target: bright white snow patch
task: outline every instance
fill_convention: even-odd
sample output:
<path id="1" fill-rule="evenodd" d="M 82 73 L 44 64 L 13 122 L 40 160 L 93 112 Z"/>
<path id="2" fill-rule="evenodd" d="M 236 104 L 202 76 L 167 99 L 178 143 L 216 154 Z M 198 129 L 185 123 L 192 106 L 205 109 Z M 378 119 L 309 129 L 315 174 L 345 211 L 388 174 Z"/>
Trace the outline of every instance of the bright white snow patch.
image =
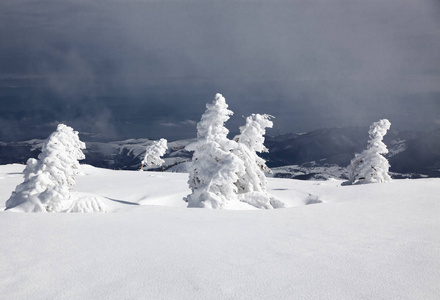
<path id="1" fill-rule="evenodd" d="M 76 192 L 90 194 L 106 204 L 107 214 L 26 214 L 0 211 L 0 294 L 2 299 L 440 299 L 440 179 L 395 180 L 387 184 L 342 186 L 340 180 L 309 181 L 269 178 L 267 191 L 284 202 L 289 208 L 273 210 L 220 210 L 188 209 L 182 198 L 189 193 L 186 174 L 105 170 L 83 165 L 83 175 L 77 177 Z M 0 166 L 0 210 L 4 209 L 6 201 L 16 185 L 22 181 L 23 165 Z"/>

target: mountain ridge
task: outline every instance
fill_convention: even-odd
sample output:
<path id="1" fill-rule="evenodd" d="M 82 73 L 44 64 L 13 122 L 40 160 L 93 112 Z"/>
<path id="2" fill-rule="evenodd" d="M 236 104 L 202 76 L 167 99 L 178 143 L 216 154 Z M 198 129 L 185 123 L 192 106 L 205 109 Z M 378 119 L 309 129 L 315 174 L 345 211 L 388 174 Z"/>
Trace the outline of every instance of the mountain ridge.
<path id="1" fill-rule="evenodd" d="M 303 179 L 313 178 L 317 179 L 331 177 L 346 178 L 342 171 L 350 162 L 356 153 L 360 153 L 367 146 L 368 134 L 368 127 L 342 127 L 319 129 L 305 133 L 290 133 L 266 138 L 265 144 L 269 151 L 260 155 L 267 161 L 267 165 L 275 171 L 274 176 Z M 424 132 L 400 131 L 392 128 L 385 137 L 384 141 L 390 151 L 386 156 L 391 165 L 390 171 L 394 173 L 394 177 L 440 177 L 440 129 Z M 86 141 L 87 148 L 84 152 L 86 156 L 82 163 L 109 169 L 136 170 L 140 168 L 140 164 L 145 152 L 145 147 L 151 144 L 154 140 L 144 139 L 127 139 L 120 141 L 103 142 L 99 141 Z M 33 139 L 28 141 L 14 142 L 0 142 L 0 164 L 19 163 L 26 163 L 28 158 L 38 156 L 44 140 Z M 189 139 L 169 142 L 164 165 L 156 170 L 164 171 L 185 172 L 187 163 L 191 160 L 192 155 L 190 151 L 185 150 L 185 146 L 197 139 Z"/>

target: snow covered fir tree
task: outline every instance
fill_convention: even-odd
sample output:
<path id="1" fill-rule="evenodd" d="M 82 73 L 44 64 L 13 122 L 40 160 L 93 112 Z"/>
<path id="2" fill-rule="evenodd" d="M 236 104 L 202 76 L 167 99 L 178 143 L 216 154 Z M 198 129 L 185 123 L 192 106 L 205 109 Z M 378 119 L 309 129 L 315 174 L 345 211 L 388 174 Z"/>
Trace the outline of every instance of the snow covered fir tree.
<path id="1" fill-rule="evenodd" d="M 243 161 L 230 151 L 237 147 L 237 142 L 227 139 L 228 129 L 223 125 L 233 113 L 229 110 L 224 97 L 220 94 L 216 94 L 214 101 L 206 105 L 206 110 L 197 126 L 197 134 L 198 140 L 195 145 L 189 145 L 188 150 L 193 150 L 194 152 L 190 169 L 188 183 L 192 193 L 183 200 L 188 201 L 188 207 L 223 208 L 229 201 L 238 201 L 237 187 L 235 183 L 245 174 L 245 167 Z"/>
<path id="2" fill-rule="evenodd" d="M 256 207 L 265 209 L 283 207 L 283 203 L 268 194 L 266 190 L 266 179 L 263 171 L 269 171 L 264 160 L 257 156 L 256 152 L 263 152 L 268 150 L 263 146 L 264 140 L 265 128 L 274 126 L 269 115 L 254 114 L 246 119 L 246 125 L 240 128 L 240 134 L 233 140 L 228 139 L 227 135 L 229 131 L 224 125 L 233 113 L 228 108 L 225 99 L 221 94 L 217 94 L 213 102 L 207 104 L 207 108 L 200 121 L 197 125 L 198 141 L 194 144 L 187 146 L 187 150 L 194 150 L 188 183 L 192 193 L 185 198 L 189 207 L 223 208 L 228 204 L 241 201 Z"/>
<path id="3" fill-rule="evenodd" d="M 369 139 L 367 149 L 360 154 L 356 154 L 354 159 L 353 159 L 348 167 L 349 179 L 349 183 L 354 184 L 379 183 L 388 182 L 392 180 L 388 173 L 390 166 L 389 161 L 381 154 L 387 154 L 388 152 L 387 146 L 382 142 L 383 138 L 392 124 L 387 119 L 383 119 L 372 124 L 369 129 Z"/>
<path id="4" fill-rule="evenodd" d="M 161 158 L 166 152 L 168 148 L 167 145 L 167 140 L 163 138 L 162 138 L 158 141 L 154 141 L 153 144 L 146 147 L 146 151 L 144 159 L 142 160 L 140 169 L 141 171 L 145 168 L 144 167 L 148 168 L 157 167 L 161 166 L 165 161 Z"/>
<path id="5" fill-rule="evenodd" d="M 80 171 L 80 166 L 78 161 L 85 158 L 82 149 L 85 149 L 85 144 L 78 138 L 78 133 L 70 127 L 63 124 L 59 124 L 55 132 L 53 132 L 45 142 L 37 159 L 31 158 L 27 161 L 27 165 L 23 172 L 24 176 L 24 182 L 18 185 L 6 203 L 6 210 L 28 212 L 60 212 L 69 209 L 75 199 L 71 195 L 70 189 L 75 183 L 75 177 Z"/>
<path id="6" fill-rule="evenodd" d="M 268 150 L 264 145 L 264 136 L 266 128 L 272 128 L 273 124 L 271 120 L 272 116 L 265 114 L 253 114 L 246 118 L 246 124 L 240 128 L 240 134 L 233 139 L 237 142 L 237 147 L 232 151 L 244 162 L 245 168 L 245 173 L 238 178 L 236 185 L 241 196 L 240 200 L 258 208 L 276 208 L 283 207 L 283 203 L 277 200 L 266 192 L 267 179 L 264 173 L 271 170 L 266 166 L 265 160 L 259 157 L 256 153 L 268 152 Z"/>

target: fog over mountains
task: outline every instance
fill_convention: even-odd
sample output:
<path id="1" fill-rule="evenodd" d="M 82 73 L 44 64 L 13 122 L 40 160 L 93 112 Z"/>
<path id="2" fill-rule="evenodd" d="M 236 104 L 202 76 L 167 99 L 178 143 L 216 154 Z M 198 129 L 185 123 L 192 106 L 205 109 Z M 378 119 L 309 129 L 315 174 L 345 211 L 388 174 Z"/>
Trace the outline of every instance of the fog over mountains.
<path id="1" fill-rule="evenodd" d="M 346 179 L 345 168 L 356 153 L 360 152 L 366 148 L 368 137 L 368 127 L 347 127 L 343 128 L 322 129 L 300 134 L 289 134 L 266 138 L 265 145 L 270 151 L 261 155 L 267 160 L 267 165 L 274 170 L 274 176 L 301 179 L 325 179 L 331 177 Z M 440 177 L 440 129 L 426 132 L 400 131 L 392 128 L 385 136 L 384 140 L 390 152 L 386 155 L 391 165 L 390 171 L 395 178 L 409 177 L 413 178 L 422 177 Z M 98 142 L 87 136 L 81 136 L 86 142 L 87 147 L 85 151 L 86 159 L 81 162 L 95 166 L 112 169 L 133 170 L 139 169 L 141 161 L 145 153 L 145 147 L 153 142 L 148 139 L 131 139 L 122 141 L 104 142 Z M 30 140 L 19 142 L 0 143 L 0 164 L 17 163 L 25 163 L 29 157 L 37 157 L 40 151 L 43 140 Z M 170 142 L 165 157 L 166 164 L 159 169 L 164 171 L 185 172 L 187 165 L 193 154 L 183 148 L 195 140 L 193 139 Z"/>
<path id="2" fill-rule="evenodd" d="M 194 128 L 205 108 L 217 92 L 223 93 L 234 114 L 228 122 L 228 128 L 238 128 L 249 113 L 266 113 L 276 117 L 276 134 L 285 134 L 292 131 L 307 132 L 316 129 L 366 125 L 383 118 L 388 118 L 395 128 L 410 130 L 434 129 L 440 125 L 440 1 L 436 0 L 312 0 L 251 0 L 241 1 L 219 0 L 121 0 L 101 1 L 55 0 L 35 1 L 0 1 L 0 98 L 0 141 L 16 141 L 47 137 L 58 123 L 68 124 L 80 132 L 95 132 L 114 140 L 147 137 L 153 139 L 164 137 L 170 140 L 187 139 L 193 136 Z"/>

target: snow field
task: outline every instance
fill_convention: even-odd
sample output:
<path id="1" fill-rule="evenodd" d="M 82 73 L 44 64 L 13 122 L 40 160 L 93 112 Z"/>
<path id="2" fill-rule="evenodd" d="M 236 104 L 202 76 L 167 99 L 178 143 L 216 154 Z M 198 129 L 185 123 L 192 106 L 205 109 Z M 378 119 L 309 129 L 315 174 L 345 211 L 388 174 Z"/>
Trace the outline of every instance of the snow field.
<path id="1" fill-rule="evenodd" d="M 437 299 L 440 295 L 440 179 L 397 180 L 384 184 L 341 186 L 341 180 L 305 181 L 268 178 L 268 192 L 286 203 L 288 208 L 272 210 L 258 210 L 244 203 L 227 206 L 231 210 L 188 209 L 182 198 L 190 193 L 187 184 L 188 174 L 180 174 L 127 171 L 115 171 L 83 166 L 83 175 L 77 176 L 76 193 L 97 196 L 105 205 L 108 213 L 82 214 L 34 214 L 0 212 L 0 293 L 4 299 L 254 299 Z M 22 182 L 22 165 L 0 166 L 0 210 L 4 209 L 4 204 L 17 184 Z"/>

